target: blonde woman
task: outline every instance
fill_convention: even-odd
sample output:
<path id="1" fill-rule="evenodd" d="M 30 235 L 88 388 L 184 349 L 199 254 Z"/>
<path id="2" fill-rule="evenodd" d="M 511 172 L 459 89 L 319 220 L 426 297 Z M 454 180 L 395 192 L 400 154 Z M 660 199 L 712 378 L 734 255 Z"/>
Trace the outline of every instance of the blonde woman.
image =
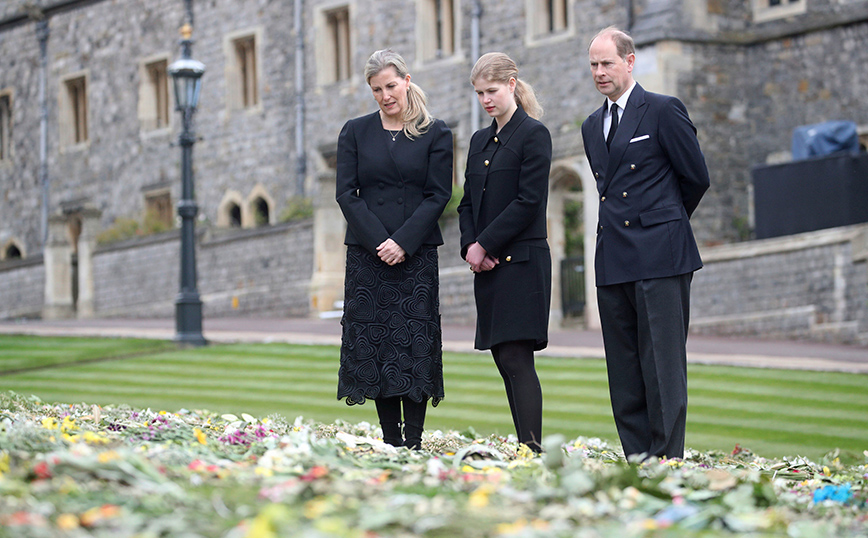
<path id="1" fill-rule="evenodd" d="M 538 119 L 543 114 L 532 87 L 519 78 L 517 65 L 506 54 L 494 52 L 483 55 L 476 63 L 471 74 L 471 81 L 481 105 L 492 119 L 491 126 L 476 132 L 471 138 L 465 174 L 464 196 L 458 208 L 461 234 L 461 254 L 475 274 L 474 285 L 477 314 L 475 348 L 490 349 L 503 379 L 518 439 L 537 452 L 541 451 L 542 393 L 534 365 L 534 351 L 547 347 L 551 284 L 551 258 L 546 236 L 546 208 L 552 149 L 550 132 Z"/>
<path id="2" fill-rule="evenodd" d="M 378 111 L 346 122 L 338 138 L 336 198 L 346 219 L 347 260 L 339 380 L 337 396 L 351 406 L 374 398 L 385 443 L 420 449 L 428 398 L 435 407 L 444 396 L 442 370 L 437 247 L 443 243 L 438 221 L 451 195 L 452 173 L 452 134 L 444 122 L 430 117 L 424 92 L 412 82 L 404 58 L 389 49 L 373 52 L 365 67 L 365 78 L 378 105 Z"/>

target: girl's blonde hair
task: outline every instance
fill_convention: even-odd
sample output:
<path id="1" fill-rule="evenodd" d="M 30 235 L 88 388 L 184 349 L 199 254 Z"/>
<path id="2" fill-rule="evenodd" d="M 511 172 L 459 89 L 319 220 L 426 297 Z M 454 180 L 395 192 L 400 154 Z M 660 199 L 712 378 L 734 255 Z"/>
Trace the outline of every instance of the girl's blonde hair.
<path id="1" fill-rule="evenodd" d="M 516 103 L 524 109 L 528 115 L 536 119 L 541 118 L 544 112 L 531 85 L 518 78 L 518 68 L 514 61 L 504 53 L 496 52 L 489 52 L 478 59 L 471 72 L 470 81 L 472 85 L 479 79 L 507 84 L 512 77 L 517 81 L 514 95 Z"/>
<path id="2" fill-rule="evenodd" d="M 415 137 L 420 136 L 425 133 L 434 120 L 427 109 L 427 95 L 416 83 L 410 82 L 407 94 L 407 106 L 403 113 L 403 132 L 411 140 Z M 405 60 L 397 53 L 389 49 L 382 49 L 375 52 L 370 56 L 365 66 L 365 80 L 370 85 L 370 79 L 388 67 L 393 67 L 399 77 L 403 78 L 408 75 L 408 69 Z"/>

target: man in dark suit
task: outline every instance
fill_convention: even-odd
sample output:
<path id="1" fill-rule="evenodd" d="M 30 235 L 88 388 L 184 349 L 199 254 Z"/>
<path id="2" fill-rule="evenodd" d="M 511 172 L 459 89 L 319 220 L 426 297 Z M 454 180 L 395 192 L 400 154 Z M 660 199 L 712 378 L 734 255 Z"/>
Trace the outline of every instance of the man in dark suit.
<path id="1" fill-rule="evenodd" d="M 703 266 L 689 221 L 710 181 L 694 127 L 683 104 L 676 98 L 647 92 L 632 79 L 636 51 L 631 37 L 612 26 L 596 34 L 589 47 L 589 57 L 594 83 L 607 100 L 582 125 L 584 148 L 599 191 L 599 217 L 597 230 L 595 266 L 597 291 L 613 412 L 625 455 L 683 457 L 687 406 L 686 341 L 688 328 L 690 284 L 693 272 Z"/>

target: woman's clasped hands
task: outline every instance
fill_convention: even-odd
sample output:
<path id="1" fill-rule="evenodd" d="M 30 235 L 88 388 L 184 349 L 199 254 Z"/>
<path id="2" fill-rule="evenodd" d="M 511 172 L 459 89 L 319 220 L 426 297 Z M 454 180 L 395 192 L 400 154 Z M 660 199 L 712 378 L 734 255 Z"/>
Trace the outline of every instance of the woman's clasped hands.
<path id="1" fill-rule="evenodd" d="M 405 250 L 393 240 L 390 238 L 380 244 L 377 248 L 377 254 L 381 260 L 391 266 L 404 262 L 406 253 Z"/>
<path id="2" fill-rule="evenodd" d="M 486 250 L 477 242 L 474 242 L 468 247 L 465 259 L 470 264 L 470 270 L 475 273 L 491 270 L 500 263 L 498 259 L 488 254 Z"/>

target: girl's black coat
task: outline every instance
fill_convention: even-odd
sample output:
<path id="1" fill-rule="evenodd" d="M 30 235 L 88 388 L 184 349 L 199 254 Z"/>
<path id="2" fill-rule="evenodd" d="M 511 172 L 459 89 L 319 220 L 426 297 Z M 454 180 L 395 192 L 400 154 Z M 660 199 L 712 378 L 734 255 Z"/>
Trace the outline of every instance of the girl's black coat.
<path id="1" fill-rule="evenodd" d="M 477 327 L 476 348 L 487 349 L 501 342 L 534 339 L 538 350 L 546 346 L 551 289 L 551 262 L 546 236 L 546 209 L 552 149 L 551 137 L 546 127 L 519 107 L 499 133 L 495 122 L 488 128 L 477 131 L 471 139 L 465 175 L 464 195 L 458 209 L 461 234 L 461 256 L 465 257 L 469 245 L 477 241 L 490 254 L 500 260 L 494 270 L 477 273 L 474 285 L 477 308 Z"/>

